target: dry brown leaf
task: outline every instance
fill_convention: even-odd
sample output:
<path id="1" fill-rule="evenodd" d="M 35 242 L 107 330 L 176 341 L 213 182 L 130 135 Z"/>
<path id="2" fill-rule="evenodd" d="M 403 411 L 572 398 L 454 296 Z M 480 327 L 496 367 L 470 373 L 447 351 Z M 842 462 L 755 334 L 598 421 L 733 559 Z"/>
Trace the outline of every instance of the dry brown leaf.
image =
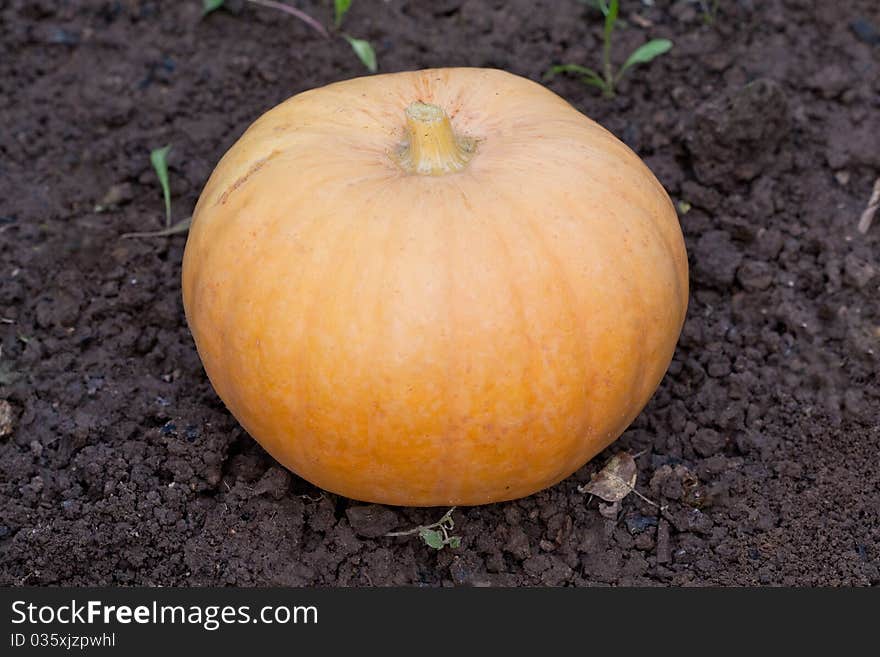
<path id="1" fill-rule="evenodd" d="M 603 468 L 591 478 L 590 482 L 577 488 L 579 492 L 594 495 L 610 503 L 618 502 L 623 499 L 634 490 L 637 477 L 637 468 L 634 458 L 628 452 L 622 452 L 613 456 Z"/>
<path id="2" fill-rule="evenodd" d="M 13 430 L 14 410 L 11 404 L 5 400 L 0 400 L 0 437 L 5 437 L 12 434 Z"/>

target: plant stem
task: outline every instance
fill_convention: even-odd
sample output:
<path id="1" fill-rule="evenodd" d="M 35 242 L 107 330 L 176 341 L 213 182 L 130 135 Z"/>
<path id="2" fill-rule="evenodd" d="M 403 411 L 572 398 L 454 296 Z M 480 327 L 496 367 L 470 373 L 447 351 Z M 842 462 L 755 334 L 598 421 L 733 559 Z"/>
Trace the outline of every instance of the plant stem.
<path id="1" fill-rule="evenodd" d="M 719 0 L 700 0 L 700 4 L 703 11 L 703 19 L 705 24 L 710 25 L 714 25 L 717 16 L 719 5 Z"/>
<path id="2" fill-rule="evenodd" d="M 385 536 L 390 537 L 408 536 L 417 534 L 424 530 L 435 529 L 445 529 L 447 524 L 451 521 L 451 515 L 457 507 L 451 507 L 437 522 L 427 525 L 422 525 L 410 530 L 386 533 Z"/>
<path id="3" fill-rule="evenodd" d="M 319 22 L 306 13 L 292 6 L 273 0 L 247 0 L 254 4 L 278 10 L 294 16 L 311 27 L 325 38 L 329 38 L 329 35 L 325 27 Z"/>
<path id="4" fill-rule="evenodd" d="M 475 141 L 461 135 L 456 135 L 445 111 L 440 106 L 418 102 L 414 102 L 405 109 L 408 142 L 399 154 L 399 162 L 403 169 L 410 173 L 424 175 L 441 175 L 462 170 L 467 164 L 475 149 Z"/>
<path id="5" fill-rule="evenodd" d="M 611 60 L 611 43 L 610 34 L 606 34 L 603 45 L 603 73 L 605 81 L 605 85 L 603 88 L 603 96 L 610 98 L 615 95 L 614 86 L 614 79 Z"/>

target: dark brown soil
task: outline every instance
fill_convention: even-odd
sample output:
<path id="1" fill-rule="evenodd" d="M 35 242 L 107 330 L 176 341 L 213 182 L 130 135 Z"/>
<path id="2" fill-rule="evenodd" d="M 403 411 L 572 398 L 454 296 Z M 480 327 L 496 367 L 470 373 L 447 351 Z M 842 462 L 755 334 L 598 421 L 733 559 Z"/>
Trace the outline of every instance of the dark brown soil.
<path id="1" fill-rule="evenodd" d="M 669 36 L 676 44 L 671 53 L 631 73 L 613 102 L 573 79 L 555 79 L 552 88 L 616 133 L 645 158 L 675 199 L 692 206 L 681 218 L 692 263 L 690 315 L 669 373 L 650 405 L 618 443 L 567 481 L 524 500 L 454 512 L 461 548 L 432 551 L 416 538 L 384 538 L 383 533 L 435 520 L 443 510 L 372 508 L 322 492 L 281 469 L 239 428 L 208 385 L 185 324 L 178 288 L 184 237 L 120 241 L 120 233 L 161 227 L 163 202 L 147 156 L 150 149 L 173 143 L 170 165 L 175 219 L 187 217 L 215 162 L 259 114 L 296 92 L 364 73 L 342 39 L 324 40 L 296 20 L 240 2 L 202 21 L 199 0 L 0 0 L 0 318 L 0 400 L 11 402 L 13 430 L 0 440 L 0 584 L 462 585 L 723 584 L 878 585 L 880 575 L 880 217 L 866 236 L 855 229 L 880 169 L 880 5 L 874 0 L 722 0 L 716 24 L 707 25 L 693 1 L 624 2 L 615 51 L 618 58 L 647 37 Z M 493 66 L 537 79 L 553 62 L 597 63 L 599 15 L 577 1 L 357 0 L 345 27 L 375 44 L 383 71 L 454 65 Z M 669 507 L 663 514 L 631 494 L 611 520 L 577 489 L 615 450 L 640 451 L 638 490 Z M 296 2 L 329 24 L 329 2 Z"/>

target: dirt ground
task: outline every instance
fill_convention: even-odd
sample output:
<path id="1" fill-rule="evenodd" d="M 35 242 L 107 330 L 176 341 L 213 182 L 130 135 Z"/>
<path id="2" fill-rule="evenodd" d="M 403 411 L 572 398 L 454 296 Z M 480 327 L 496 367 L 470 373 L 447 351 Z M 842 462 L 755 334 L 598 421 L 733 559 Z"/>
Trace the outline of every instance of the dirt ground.
<path id="1" fill-rule="evenodd" d="M 646 410 L 615 445 L 562 484 L 520 501 L 454 511 L 461 548 L 434 551 L 415 538 L 385 538 L 383 533 L 437 520 L 442 510 L 369 507 L 322 492 L 277 466 L 228 414 L 206 380 L 184 320 L 179 283 L 184 237 L 120 241 L 120 233 L 161 227 L 162 199 L 147 153 L 169 143 L 174 219 L 186 218 L 217 160 L 255 117 L 296 92 L 365 73 L 342 38 L 324 39 L 296 20 L 240 1 L 202 20 L 199 0 L 0 0 L 0 338 L 0 399 L 12 404 L 11 430 L 0 438 L 0 584 L 291 585 L 879 585 L 880 574 L 880 216 L 866 236 L 855 229 L 880 170 L 880 7 L 875 0 L 722 0 L 715 24 L 707 24 L 695 2 L 624 0 L 614 51 L 619 60 L 647 37 L 671 37 L 672 52 L 631 73 L 612 102 L 573 79 L 554 79 L 550 87 L 611 130 L 643 156 L 678 203 L 691 261 L 692 293 L 688 319 L 670 372 Z M 435 66 L 494 66 L 536 79 L 553 63 L 598 64 L 601 19 L 577 1 L 356 0 L 345 26 L 350 33 L 373 42 L 384 72 Z M 576 487 L 620 449 L 640 452 L 638 491 L 669 506 L 663 514 L 631 494 L 611 520 Z M 294 2 L 329 25 L 330 2 Z"/>

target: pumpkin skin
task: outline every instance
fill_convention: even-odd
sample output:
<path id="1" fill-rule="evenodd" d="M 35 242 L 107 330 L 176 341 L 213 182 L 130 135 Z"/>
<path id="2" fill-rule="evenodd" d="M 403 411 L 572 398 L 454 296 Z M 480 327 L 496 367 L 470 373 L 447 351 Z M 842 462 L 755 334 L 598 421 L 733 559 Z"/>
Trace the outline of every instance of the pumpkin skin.
<path id="1" fill-rule="evenodd" d="M 237 420 L 278 461 L 317 486 L 357 500 L 396 505 L 475 505 L 526 496 L 562 480 L 615 440 L 644 407 L 668 368 L 685 316 L 688 293 L 687 258 L 676 212 L 658 180 L 629 148 L 548 89 L 518 76 L 490 69 L 437 69 L 352 79 L 296 95 L 260 117 L 222 159 L 197 202 L 183 260 L 183 296 L 187 319 L 210 382 Z M 402 155 L 421 135 L 407 131 L 407 109 L 416 100 L 445 110 L 455 134 L 470 143 L 467 161 L 455 170 L 424 175 L 407 169 Z"/>

